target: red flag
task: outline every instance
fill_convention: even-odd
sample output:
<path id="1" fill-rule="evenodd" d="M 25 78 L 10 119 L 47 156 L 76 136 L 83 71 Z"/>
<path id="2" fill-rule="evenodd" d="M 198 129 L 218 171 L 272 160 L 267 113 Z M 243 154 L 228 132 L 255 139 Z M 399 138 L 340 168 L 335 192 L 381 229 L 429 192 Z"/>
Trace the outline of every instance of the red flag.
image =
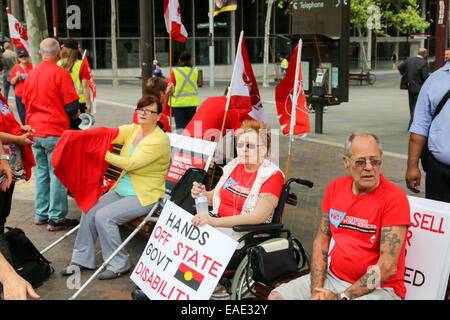
<path id="1" fill-rule="evenodd" d="M 242 37 L 241 52 L 237 52 L 236 63 L 236 67 L 234 79 L 231 85 L 231 92 L 230 105 L 229 109 L 240 109 L 240 112 L 246 112 L 250 118 L 261 121 L 268 122 L 262 106 L 259 90 L 257 84 L 248 55 L 244 37 Z"/>
<path id="2" fill-rule="evenodd" d="M 84 52 L 83 63 L 85 63 L 89 74 L 89 78 L 88 83 L 90 88 L 92 92 L 92 114 L 95 114 L 96 112 L 96 86 L 92 70 L 91 70 L 87 57 L 86 51 Z"/>
<path id="3" fill-rule="evenodd" d="M 26 50 L 29 54 L 30 52 L 30 48 L 27 35 L 27 31 L 17 19 L 11 14 L 10 13 L 9 9 L 7 8 L 6 10 L 7 12 L 10 35 L 10 36 L 12 43 L 16 45 L 19 49 L 24 50 Z"/>
<path id="4" fill-rule="evenodd" d="M 298 44 L 291 57 L 285 78 L 278 84 L 275 90 L 275 97 L 278 116 L 281 128 L 284 135 L 288 135 L 290 131 L 291 113 L 293 100 L 297 104 L 296 109 L 296 116 L 293 134 L 296 135 L 310 132 L 310 125 L 307 102 L 303 87 L 301 71 L 301 58 L 300 61 L 299 78 L 295 81 L 295 74 L 297 62 Z M 298 97 L 294 97 L 295 82 L 299 85 L 300 85 Z"/>
<path id="5" fill-rule="evenodd" d="M 185 42 L 188 35 L 186 30 L 182 22 L 180 7 L 178 0 L 164 0 L 164 16 L 167 32 L 171 35 L 173 39 L 179 42 Z"/>

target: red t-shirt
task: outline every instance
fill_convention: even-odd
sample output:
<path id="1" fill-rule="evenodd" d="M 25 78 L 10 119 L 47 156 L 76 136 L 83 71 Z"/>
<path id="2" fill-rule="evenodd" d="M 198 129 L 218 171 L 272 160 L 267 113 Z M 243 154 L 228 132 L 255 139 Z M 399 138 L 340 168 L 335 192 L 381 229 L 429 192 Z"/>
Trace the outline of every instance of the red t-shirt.
<path id="1" fill-rule="evenodd" d="M 86 63 L 83 61 L 81 65 L 79 76 L 80 80 L 89 79 L 90 77 L 88 68 Z"/>
<path id="2" fill-rule="evenodd" d="M 23 89 L 26 78 L 29 72 L 32 70 L 33 66 L 31 63 L 27 63 L 29 64 L 24 68 L 19 64 L 14 65 L 14 66 L 11 71 L 9 81 L 11 81 L 16 75 L 18 70 L 20 72 L 21 76 L 14 87 L 15 95 L 19 97 L 23 97 Z"/>
<path id="3" fill-rule="evenodd" d="M 220 191 L 220 205 L 218 209 L 218 215 L 221 217 L 240 215 L 245 201 L 249 194 L 253 184 L 256 178 L 257 172 L 246 172 L 243 164 L 238 164 L 225 183 Z M 279 198 L 280 197 L 282 188 L 284 181 L 281 171 L 277 171 L 263 183 L 259 193 L 270 193 Z"/>
<path id="4" fill-rule="evenodd" d="M 69 129 L 70 122 L 69 117 L 65 111 L 64 106 L 74 101 L 78 101 L 79 99 L 69 72 L 58 66 L 53 62 L 47 61 L 43 61 L 30 71 L 25 82 L 22 100 L 26 108 L 26 124 L 30 125 L 36 130 L 35 136 L 40 137 L 61 136 L 64 130 Z"/>
<path id="5" fill-rule="evenodd" d="M 347 282 L 354 283 L 368 271 L 368 267 L 376 265 L 380 255 L 380 236 L 382 228 L 392 226 L 411 225 L 409 203 L 405 193 L 401 188 L 388 181 L 381 174 L 379 187 L 365 195 L 355 195 L 352 191 L 353 178 L 349 176 L 338 178 L 332 181 L 326 189 L 322 205 L 322 210 L 329 215 L 331 233 L 334 243 L 330 255 L 331 260 L 330 269 L 334 275 Z M 398 261 L 396 274 L 381 285 L 381 287 L 392 287 L 397 295 L 404 299 L 406 292 L 404 283 L 405 263 L 405 240 Z"/>

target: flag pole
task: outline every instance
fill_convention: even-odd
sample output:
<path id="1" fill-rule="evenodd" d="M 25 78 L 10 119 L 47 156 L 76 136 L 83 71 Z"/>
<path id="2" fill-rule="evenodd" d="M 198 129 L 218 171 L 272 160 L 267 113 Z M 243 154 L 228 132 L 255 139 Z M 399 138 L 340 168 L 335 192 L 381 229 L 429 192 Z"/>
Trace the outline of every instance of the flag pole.
<path id="1" fill-rule="evenodd" d="M 294 128 L 296 121 L 296 109 L 298 101 L 299 90 L 301 85 L 301 82 L 298 86 L 298 80 L 299 76 L 301 59 L 302 45 L 302 39 L 300 39 L 298 44 L 298 48 L 296 62 L 296 67 L 294 85 L 294 92 L 291 111 L 291 117 L 289 137 L 288 152 L 287 158 L 286 171 L 285 182 L 287 182 L 289 175 L 290 162 L 292 150 L 292 145 L 294 133 Z"/>
<path id="2" fill-rule="evenodd" d="M 224 128 L 229 107 L 231 98 L 231 89 L 232 89 L 235 77 L 235 73 L 237 64 L 237 60 L 239 56 L 239 52 L 241 51 L 244 32 L 243 29 L 240 33 L 240 35 L 238 45 L 236 52 L 234 64 L 231 79 L 230 85 L 229 85 L 227 93 L 227 99 L 225 108 L 224 117 L 222 123 L 218 142 L 217 146 L 220 147 L 221 145 Z M 213 169 L 211 183 L 210 188 L 211 188 L 214 178 L 215 170 L 215 166 Z"/>
<path id="3" fill-rule="evenodd" d="M 292 101 L 291 116 L 290 128 L 289 137 L 288 151 L 286 169 L 285 180 L 285 184 L 288 180 L 289 176 L 290 163 L 292 150 L 292 145 L 294 134 L 294 128 L 296 121 L 296 109 L 298 101 L 299 90 L 303 83 L 298 83 L 299 74 L 300 70 L 301 59 L 302 45 L 302 39 L 300 38 L 299 40 L 297 53 L 296 64 L 296 68 L 294 82 L 294 93 Z M 281 217 L 281 223 L 284 223 L 284 217 L 285 209 L 284 207 Z"/>
<path id="4" fill-rule="evenodd" d="M 169 31 L 170 29 L 169 36 L 169 77 L 171 83 L 172 65 L 172 23 L 170 11 L 170 2 L 171 0 L 168 1 L 169 19 Z M 169 108 L 169 127 L 171 131 L 172 129 L 172 93 L 169 97 L 169 104 L 168 102 Z"/>

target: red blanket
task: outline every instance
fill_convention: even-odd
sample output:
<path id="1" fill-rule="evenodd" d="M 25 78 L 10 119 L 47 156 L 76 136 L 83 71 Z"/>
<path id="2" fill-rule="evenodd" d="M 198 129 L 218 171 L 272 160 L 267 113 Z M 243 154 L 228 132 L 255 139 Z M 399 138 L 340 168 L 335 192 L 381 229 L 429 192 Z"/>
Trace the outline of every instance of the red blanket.
<path id="1" fill-rule="evenodd" d="M 111 128 L 100 127 L 84 130 L 66 130 L 57 144 L 52 154 L 52 163 L 54 167 L 54 173 L 63 184 L 72 194 L 78 206 L 86 213 L 95 205 L 100 197 L 103 193 L 103 178 L 109 164 L 104 160 L 106 152 L 112 148 L 111 142 L 116 138 L 119 132 L 119 128 Z"/>

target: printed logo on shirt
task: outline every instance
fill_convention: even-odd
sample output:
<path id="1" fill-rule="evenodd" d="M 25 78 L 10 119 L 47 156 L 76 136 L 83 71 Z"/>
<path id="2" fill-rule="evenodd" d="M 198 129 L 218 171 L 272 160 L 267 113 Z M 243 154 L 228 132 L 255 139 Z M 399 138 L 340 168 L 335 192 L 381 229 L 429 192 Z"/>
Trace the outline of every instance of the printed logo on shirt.
<path id="1" fill-rule="evenodd" d="M 346 216 L 344 220 L 341 222 L 340 227 L 350 229 L 364 233 L 372 234 L 376 234 L 377 229 L 376 225 L 371 224 L 370 225 L 368 220 L 350 216 Z M 375 241 L 375 238 L 369 240 L 371 241 Z"/>
<path id="2" fill-rule="evenodd" d="M 223 187 L 223 189 L 227 189 L 232 186 L 236 185 L 237 183 L 233 178 L 229 177 L 226 181 Z"/>
<path id="3" fill-rule="evenodd" d="M 337 228 L 339 228 L 339 226 L 342 221 L 346 215 L 346 213 L 343 213 L 333 209 L 330 209 L 329 217 L 330 223 L 331 223 Z"/>
<path id="4" fill-rule="evenodd" d="M 0 100 L 0 112 L 4 115 L 8 114 L 9 112 L 10 114 L 10 111 L 7 105 L 4 104 L 3 101 Z"/>

